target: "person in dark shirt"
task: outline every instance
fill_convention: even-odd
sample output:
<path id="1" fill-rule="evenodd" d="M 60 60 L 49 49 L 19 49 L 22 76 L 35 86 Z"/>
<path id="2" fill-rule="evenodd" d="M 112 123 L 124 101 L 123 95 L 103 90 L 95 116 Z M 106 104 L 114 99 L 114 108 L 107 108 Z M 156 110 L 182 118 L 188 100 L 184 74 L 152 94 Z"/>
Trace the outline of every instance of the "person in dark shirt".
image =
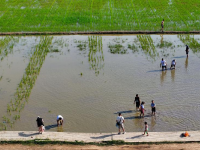
<path id="1" fill-rule="evenodd" d="M 134 101 L 134 105 L 136 102 L 136 110 L 139 110 L 140 104 L 140 97 L 139 99 L 138 95 L 137 93 Z"/>
<path id="2" fill-rule="evenodd" d="M 187 44 L 186 47 L 186 51 L 185 49 L 186 53 L 187 57 L 188 57 L 189 50 L 189 46 Z"/>
<path id="3" fill-rule="evenodd" d="M 44 131 L 44 127 L 42 126 L 44 126 L 44 122 L 42 118 L 39 116 L 38 116 L 36 121 L 37 123 L 39 133 L 41 133 L 41 135 Z"/>

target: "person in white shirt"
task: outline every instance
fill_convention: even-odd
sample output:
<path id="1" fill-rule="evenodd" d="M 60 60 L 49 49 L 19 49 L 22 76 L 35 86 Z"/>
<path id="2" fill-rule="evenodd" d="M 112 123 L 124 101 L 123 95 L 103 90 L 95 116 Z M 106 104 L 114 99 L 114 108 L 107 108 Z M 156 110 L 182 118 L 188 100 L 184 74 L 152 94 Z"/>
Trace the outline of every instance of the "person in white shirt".
<path id="1" fill-rule="evenodd" d="M 120 115 L 122 114 L 120 113 L 119 112 L 119 116 L 118 116 L 116 121 L 119 131 L 118 135 L 119 134 L 121 134 L 120 130 L 122 127 L 123 133 L 124 134 L 125 134 L 124 123 L 124 117 Z"/>
<path id="2" fill-rule="evenodd" d="M 65 119 L 60 115 L 58 115 L 57 118 L 57 127 L 60 123 L 60 125 L 63 125 L 63 121 L 64 123 L 63 119 Z"/>
<path id="3" fill-rule="evenodd" d="M 173 66 L 175 70 L 176 60 L 174 60 L 176 59 L 172 60 L 170 69 L 172 69 Z"/>
<path id="4" fill-rule="evenodd" d="M 164 70 L 164 68 L 167 69 L 167 65 L 166 61 L 162 58 L 160 65 L 160 68 L 162 65 L 162 70 Z"/>

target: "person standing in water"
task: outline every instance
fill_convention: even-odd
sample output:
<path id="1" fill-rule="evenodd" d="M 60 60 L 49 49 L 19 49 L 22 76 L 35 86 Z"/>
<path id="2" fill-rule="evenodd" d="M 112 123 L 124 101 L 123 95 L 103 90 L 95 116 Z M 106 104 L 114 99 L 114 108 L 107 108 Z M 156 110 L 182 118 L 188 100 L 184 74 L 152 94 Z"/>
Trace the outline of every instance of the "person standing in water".
<path id="1" fill-rule="evenodd" d="M 164 25 L 164 18 L 163 21 L 161 23 L 161 30 L 163 33 Z"/>
<path id="2" fill-rule="evenodd" d="M 155 115 L 156 109 L 156 103 L 155 105 L 154 100 L 152 100 L 151 107 L 152 111 L 152 115 Z"/>
<path id="3" fill-rule="evenodd" d="M 141 110 L 140 119 L 143 115 L 144 118 L 144 111 L 146 111 L 144 108 L 144 106 L 145 102 L 143 102 L 141 103 L 140 112 Z"/>
<path id="4" fill-rule="evenodd" d="M 189 46 L 187 44 L 186 47 L 186 51 L 185 49 L 186 53 L 187 57 L 188 57 L 189 50 Z"/>
<path id="5" fill-rule="evenodd" d="M 134 101 L 134 105 L 136 102 L 136 110 L 139 110 L 140 104 L 140 97 L 139 99 L 138 95 L 137 93 Z"/>
<path id="6" fill-rule="evenodd" d="M 162 65 L 162 70 L 166 69 L 165 70 L 167 69 L 167 65 L 166 61 L 162 58 L 160 65 L 160 68 Z"/>

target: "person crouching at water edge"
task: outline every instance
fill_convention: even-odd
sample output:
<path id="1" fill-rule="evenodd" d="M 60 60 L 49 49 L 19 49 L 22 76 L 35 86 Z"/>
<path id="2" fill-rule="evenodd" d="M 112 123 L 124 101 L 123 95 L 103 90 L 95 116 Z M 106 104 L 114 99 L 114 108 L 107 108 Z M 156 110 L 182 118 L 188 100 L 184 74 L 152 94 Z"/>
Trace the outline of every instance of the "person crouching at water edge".
<path id="1" fill-rule="evenodd" d="M 162 65 L 162 70 L 167 69 L 167 65 L 166 61 L 162 58 L 160 65 L 160 68 Z"/>
<path id="2" fill-rule="evenodd" d="M 58 115 L 57 118 L 57 127 L 59 125 L 63 125 L 63 121 L 64 123 L 63 119 L 65 119 L 60 115 Z"/>
<path id="3" fill-rule="evenodd" d="M 174 69 L 173 68 L 175 69 L 176 62 L 175 58 L 174 60 L 172 60 L 170 69 Z"/>
<path id="4" fill-rule="evenodd" d="M 44 123 L 43 119 L 39 116 L 38 116 L 36 121 L 37 123 L 39 133 L 41 133 L 41 135 L 44 131 Z"/>
<path id="5" fill-rule="evenodd" d="M 119 130 L 118 134 L 121 134 L 120 130 L 122 127 L 123 133 L 124 135 L 125 133 L 124 124 L 125 120 L 124 122 L 124 117 L 120 115 L 122 114 L 120 112 L 118 118 L 117 116 L 116 125 L 117 125 Z"/>

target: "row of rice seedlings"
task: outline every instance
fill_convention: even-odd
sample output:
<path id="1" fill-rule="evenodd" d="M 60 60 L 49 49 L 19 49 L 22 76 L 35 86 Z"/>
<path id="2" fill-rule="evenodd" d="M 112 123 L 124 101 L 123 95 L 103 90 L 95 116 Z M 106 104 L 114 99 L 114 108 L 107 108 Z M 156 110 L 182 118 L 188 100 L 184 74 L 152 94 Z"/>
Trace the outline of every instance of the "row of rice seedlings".
<path id="1" fill-rule="evenodd" d="M 28 102 L 28 99 L 31 93 L 31 91 L 36 81 L 38 75 L 42 66 L 46 56 L 49 51 L 50 47 L 53 37 L 41 37 L 40 41 L 38 45 L 36 45 L 35 50 L 30 59 L 30 61 L 26 69 L 25 68 L 25 73 L 22 78 L 16 90 L 14 100 L 11 100 L 9 104 L 7 106 L 8 117 L 4 118 L 4 122 L 6 119 L 6 124 L 11 126 L 12 127 L 15 121 L 19 119 L 20 119 L 20 113 L 25 106 L 25 103 Z"/>
<path id="2" fill-rule="evenodd" d="M 90 66 L 91 69 L 95 70 L 95 74 L 98 75 L 100 70 L 104 67 L 104 56 L 102 46 L 103 46 L 102 43 L 102 37 L 100 36 L 89 36 L 88 38 L 89 44 L 89 48 L 88 59 Z"/>
<path id="3" fill-rule="evenodd" d="M 200 52 L 200 44 L 194 37 L 194 35 L 177 35 L 180 40 L 185 44 L 189 45 L 190 49 L 195 53 Z"/>
<path id="4" fill-rule="evenodd" d="M 146 54 L 147 54 L 152 58 L 155 60 L 155 56 L 156 57 L 159 55 L 153 43 L 153 42 L 152 38 L 148 35 L 137 35 L 137 37 L 140 43 L 142 49 L 145 53 Z"/>

